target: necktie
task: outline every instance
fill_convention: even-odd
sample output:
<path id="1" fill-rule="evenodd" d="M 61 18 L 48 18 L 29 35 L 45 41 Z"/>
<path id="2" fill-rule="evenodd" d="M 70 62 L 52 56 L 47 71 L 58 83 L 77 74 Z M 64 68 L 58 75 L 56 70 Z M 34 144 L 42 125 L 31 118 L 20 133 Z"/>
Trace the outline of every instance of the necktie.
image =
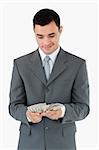
<path id="1" fill-rule="evenodd" d="M 50 74 L 50 66 L 49 62 L 50 58 L 51 57 L 47 56 L 44 58 L 44 66 L 45 74 L 48 81 Z"/>

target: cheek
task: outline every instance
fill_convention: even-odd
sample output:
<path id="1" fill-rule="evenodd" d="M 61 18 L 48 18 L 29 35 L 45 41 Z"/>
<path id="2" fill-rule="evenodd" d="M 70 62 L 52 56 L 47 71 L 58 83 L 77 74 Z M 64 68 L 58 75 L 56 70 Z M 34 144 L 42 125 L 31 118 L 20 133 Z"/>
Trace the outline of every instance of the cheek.
<path id="1" fill-rule="evenodd" d="M 44 48 L 44 44 L 43 41 L 38 41 L 38 45 L 42 50 Z"/>
<path id="2" fill-rule="evenodd" d="M 37 40 L 38 45 L 41 45 L 42 43 L 42 41 L 38 39 Z"/>
<path id="3" fill-rule="evenodd" d="M 57 35 L 53 40 L 54 43 L 58 43 L 59 41 L 59 37 Z"/>
<path id="4" fill-rule="evenodd" d="M 59 42 L 60 37 L 59 35 L 56 39 L 57 42 Z"/>

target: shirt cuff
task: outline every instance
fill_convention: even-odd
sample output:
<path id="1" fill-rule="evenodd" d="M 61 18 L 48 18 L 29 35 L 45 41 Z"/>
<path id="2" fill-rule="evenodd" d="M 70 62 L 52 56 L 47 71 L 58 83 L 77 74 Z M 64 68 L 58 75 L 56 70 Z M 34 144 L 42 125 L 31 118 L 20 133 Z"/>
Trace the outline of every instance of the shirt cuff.
<path id="1" fill-rule="evenodd" d="M 30 117 L 27 117 L 28 122 L 30 122 L 32 121 L 28 118 Z"/>
<path id="2" fill-rule="evenodd" d="M 60 104 L 60 107 L 62 111 L 61 118 L 63 118 L 64 117 L 66 108 L 65 107 L 63 104 Z"/>

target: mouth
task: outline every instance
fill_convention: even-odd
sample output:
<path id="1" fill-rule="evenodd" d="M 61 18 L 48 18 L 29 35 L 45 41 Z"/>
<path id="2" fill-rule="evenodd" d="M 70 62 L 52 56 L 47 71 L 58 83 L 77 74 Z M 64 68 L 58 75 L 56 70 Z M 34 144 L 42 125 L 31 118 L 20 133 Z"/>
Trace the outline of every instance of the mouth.
<path id="1" fill-rule="evenodd" d="M 42 48 L 47 50 L 48 49 L 52 48 L 54 44 L 49 44 L 51 45 L 46 45 L 42 46 Z"/>

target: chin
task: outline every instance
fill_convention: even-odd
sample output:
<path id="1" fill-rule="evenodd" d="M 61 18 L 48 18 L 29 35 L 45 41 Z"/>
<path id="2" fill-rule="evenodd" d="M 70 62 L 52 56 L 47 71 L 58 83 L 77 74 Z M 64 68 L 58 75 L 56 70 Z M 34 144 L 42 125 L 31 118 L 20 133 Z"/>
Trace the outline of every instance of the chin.
<path id="1" fill-rule="evenodd" d="M 50 54 L 54 52 L 56 50 L 54 49 L 46 49 L 43 51 L 47 54 Z"/>
<path id="2" fill-rule="evenodd" d="M 46 54 L 50 54 L 54 52 L 51 50 L 46 50 L 44 51 Z"/>
<path id="3" fill-rule="evenodd" d="M 51 54 L 53 52 L 47 51 L 42 51 L 46 54 Z"/>

